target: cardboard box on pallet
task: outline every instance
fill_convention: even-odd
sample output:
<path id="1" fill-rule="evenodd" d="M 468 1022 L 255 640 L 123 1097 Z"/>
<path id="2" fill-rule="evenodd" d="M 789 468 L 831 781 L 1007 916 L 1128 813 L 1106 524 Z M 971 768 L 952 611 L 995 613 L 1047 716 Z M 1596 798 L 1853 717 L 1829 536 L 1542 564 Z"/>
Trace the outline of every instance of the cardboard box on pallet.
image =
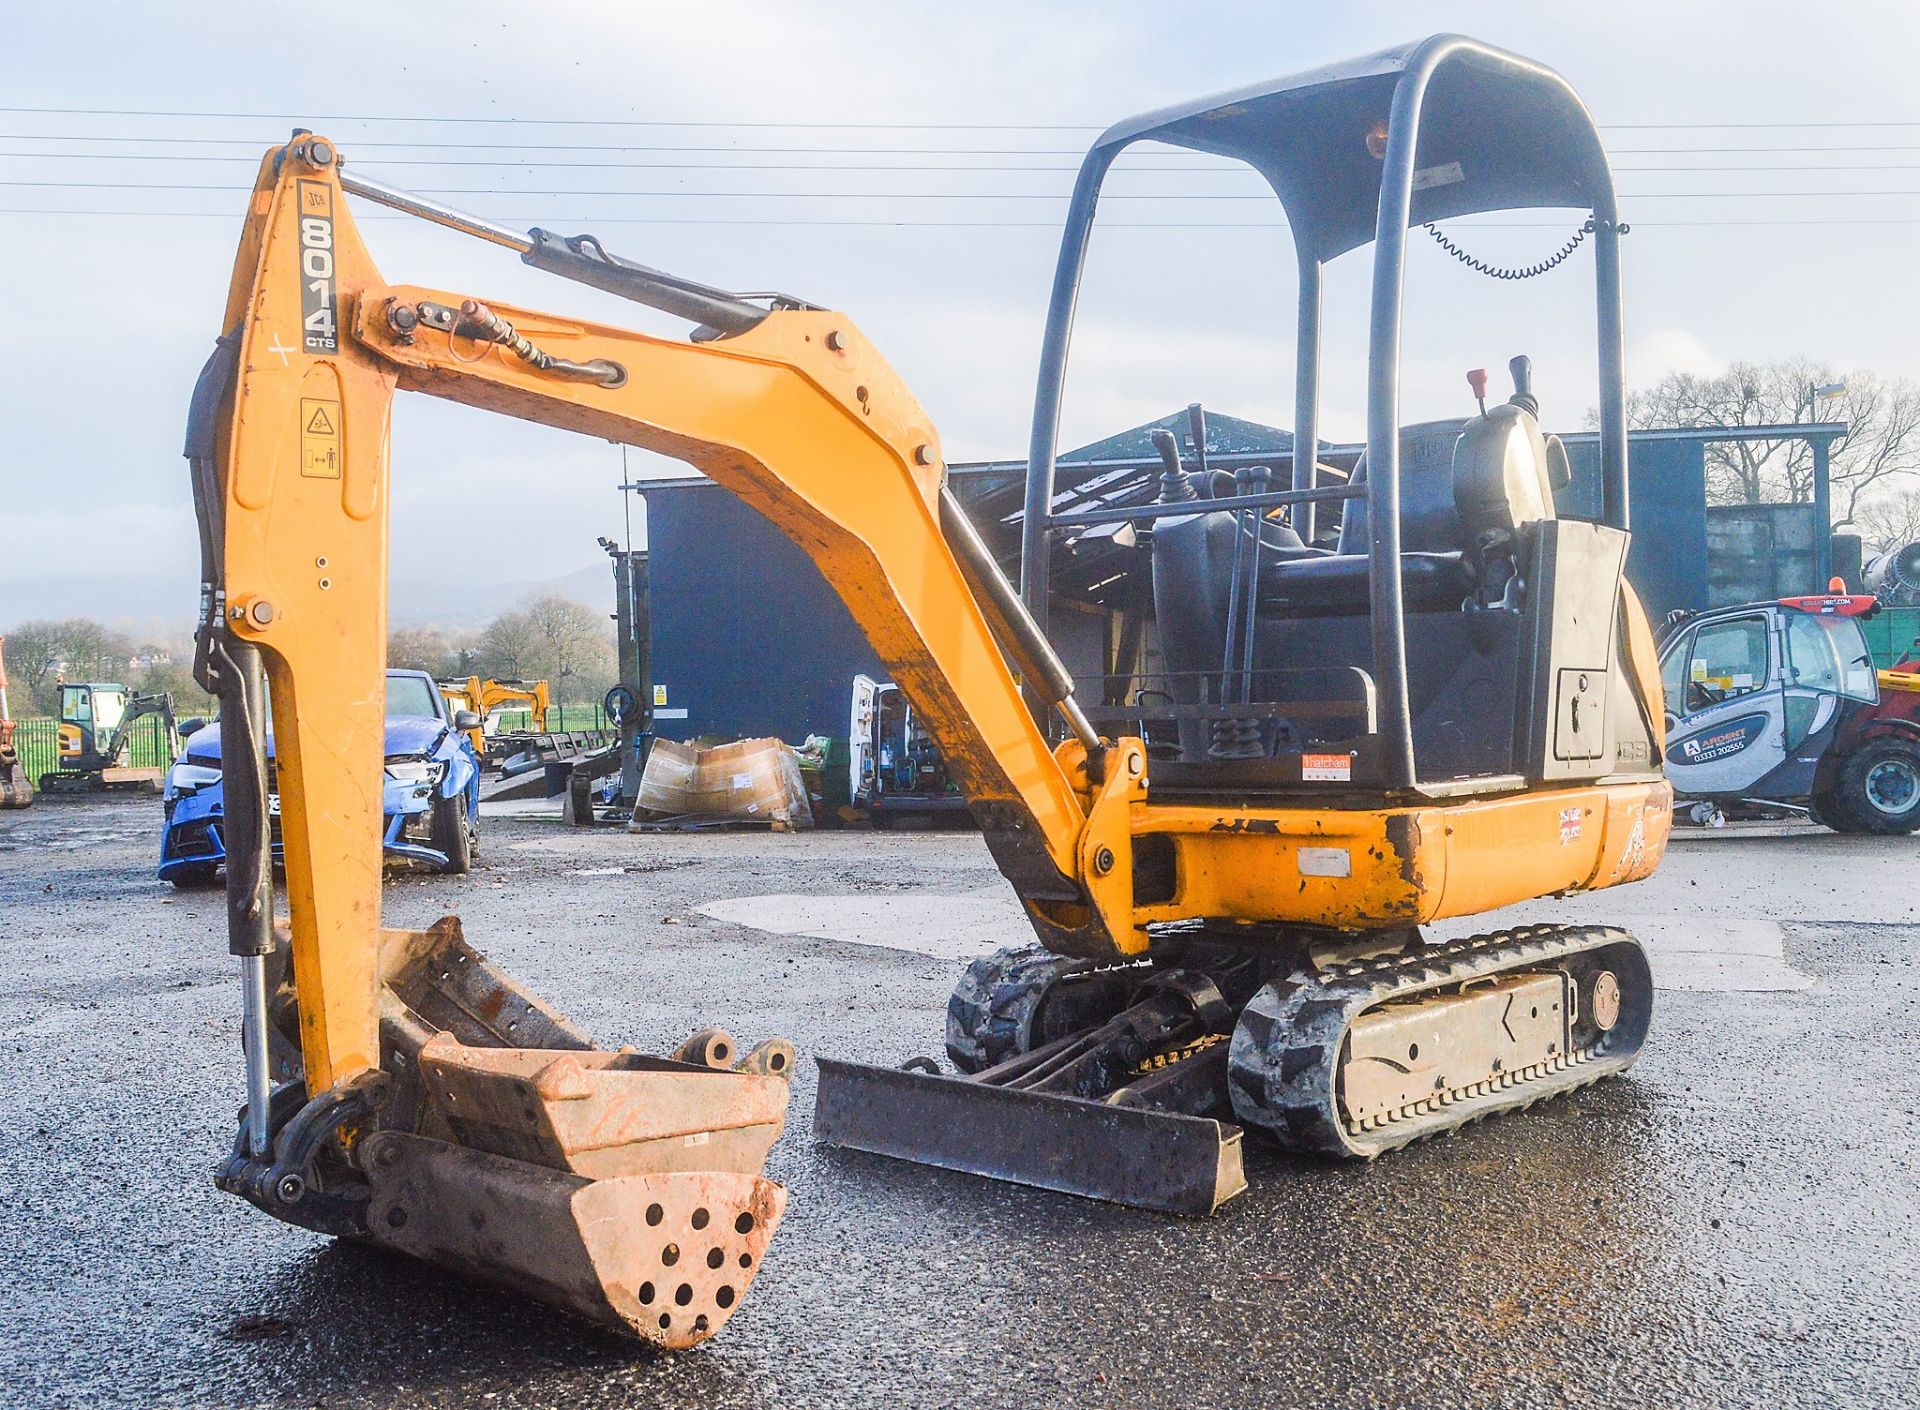
<path id="1" fill-rule="evenodd" d="M 672 818 L 732 818 L 797 828 L 812 826 L 812 817 L 797 760 L 792 750 L 780 739 L 756 738 L 704 748 L 661 738 L 653 741 L 642 777 L 634 817 L 635 824 Z"/>

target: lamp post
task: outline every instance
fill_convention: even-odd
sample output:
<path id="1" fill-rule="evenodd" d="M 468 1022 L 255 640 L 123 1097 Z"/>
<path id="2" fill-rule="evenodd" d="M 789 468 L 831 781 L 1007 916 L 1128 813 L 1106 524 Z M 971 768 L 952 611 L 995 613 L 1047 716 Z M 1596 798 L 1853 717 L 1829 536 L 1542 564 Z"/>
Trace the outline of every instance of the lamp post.
<path id="1" fill-rule="evenodd" d="M 1824 590 L 1828 585 L 1832 570 L 1831 539 L 1832 535 L 1829 460 L 1831 442 L 1827 436 L 1811 437 L 1813 460 L 1813 498 L 1815 518 L 1815 578 L 1820 590 Z M 1808 421 L 1814 421 L 1819 403 L 1842 395 L 1848 390 L 1845 381 L 1816 385 L 1810 382 L 1808 388 Z"/>

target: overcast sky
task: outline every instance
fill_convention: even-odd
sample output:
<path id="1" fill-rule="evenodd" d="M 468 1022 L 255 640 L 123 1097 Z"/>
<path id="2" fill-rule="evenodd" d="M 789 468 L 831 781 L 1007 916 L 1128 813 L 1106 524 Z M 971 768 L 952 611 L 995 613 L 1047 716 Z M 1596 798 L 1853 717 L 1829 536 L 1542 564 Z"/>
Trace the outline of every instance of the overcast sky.
<path id="1" fill-rule="evenodd" d="M 1045 300 L 1072 164 L 1099 127 L 1132 113 L 1454 28 L 1547 62 L 1567 75 L 1603 126 L 1625 196 L 1630 378 L 1793 354 L 1920 377 L 1913 239 L 1920 216 L 1920 107 L 1912 77 L 1920 9 L 1903 3 L 1414 4 L 986 3 L 490 3 L 97 3 L 8 6 L 0 52 L 0 413 L 0 624 L 46 611 L 46 585 L 120 577 L 143 595 L 129 617 L 191 616 L 196 558 L 180 444 L 188 391 L 216 332 L 252 164 L 298 120 L 333 137 L 356 168 L 515 225 L 596 231 L 626 256 L 734 288 L 781 288 L 848 312 L 900 370 L 939 424 L 950 459 L 1022 455 Z M 1104 208 L 1081 304 L 1062 445 L 1091 440 L 1198 399 L 1233 415 L 1290 422 L 1292 251 L 1269 203 L 1172 197 L 1256 195 L 1252 179 L 1164 156 L 1132 160 Z M 617 448 L 411 396 L 395 406 L 393 543 L 396 576 L 539 580 L 596 561 L 595 535 L 620 531 Z M 1479 278 L 1420 241 L 1410 262 L 1404 409 L 1409 420 L 1462 412 L 1465 370 L 1532 353 L 1548 425 L 1576 426 L 1592 401 L 1590 258 L 1518 287 Z M 642 310 L 522 268 L 511 253 L 358 205 L 364 234 L 386 277 L 650 327 Z M 1329 269 L 1325 436 L 1354 439 L 1363 425 L 1365 255 Z M 1455 231 L 1488 257 L 1527 263 L 1561 244 L 1577 217 L 1531 214 L 1523 228 Z M 177 600 L 153 600 L 153 583 L 177 583 Z"/>

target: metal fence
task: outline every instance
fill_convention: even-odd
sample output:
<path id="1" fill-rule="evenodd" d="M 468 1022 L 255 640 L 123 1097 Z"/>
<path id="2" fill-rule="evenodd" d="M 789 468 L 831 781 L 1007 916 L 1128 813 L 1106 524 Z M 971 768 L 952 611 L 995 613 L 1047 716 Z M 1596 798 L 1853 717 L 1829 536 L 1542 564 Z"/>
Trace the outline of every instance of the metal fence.
<path id="1" fill-rule="evenodd" d="M 556 733 L 571 731 L 605 730 L 612 728 L 603 706 L 599 701 L 588 704 L 557 704 L 550 707 L 547 716 L 547 731 Z M 530 732 L 533 728 L 531 712 L 523 710 L 502 711 L 496 718 L 498 732 L 507 733 Z"/>
<path id="2" fill-rule="evenodd" d="M 14 743 L 28 778 L 37 782 L 42 775 L 58 769 L 58 720 L 49 717 L 17 720 Z M 149 716 L 136 721 L 131 729 L 125 765 L 135 767 L 167 767 L 174 761 L 172 743 L 161 716 Z"/>

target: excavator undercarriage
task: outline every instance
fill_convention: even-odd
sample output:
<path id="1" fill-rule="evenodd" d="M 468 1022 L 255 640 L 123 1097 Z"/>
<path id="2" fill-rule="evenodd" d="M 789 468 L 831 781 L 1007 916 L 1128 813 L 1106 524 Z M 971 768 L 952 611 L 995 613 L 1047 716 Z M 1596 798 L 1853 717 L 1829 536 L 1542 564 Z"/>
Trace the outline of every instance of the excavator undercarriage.
<path id="1" fill-rule="evenodd" d="M 1243 1190 L 1240 1126 L 1252 1126 L 1290 1152 L 1333 1157 L 1371 1157 L 1484 1117 L 1561 1094 L 1632 1066 L 1651 1019 L 1652 983 L 1644 952 L 1628 933 L 1605 927 L 1537 926 L 1432 945 L 1413 930 L 1366 941 L 1306 930 L 1225 936 L 1197 926 L 1157 934 L 1148 962 L 1113 966 L 1055 956 L 1037 947 L 1003 950 L 971 965 L 949 1002 L 946 1052 L 960 1076 L 946 1077 L 931 1059 L 890 1070 L 823 1059 L 816 1134 L 852 1148 L 1169 1212 L 1204 1215 Z"/>

